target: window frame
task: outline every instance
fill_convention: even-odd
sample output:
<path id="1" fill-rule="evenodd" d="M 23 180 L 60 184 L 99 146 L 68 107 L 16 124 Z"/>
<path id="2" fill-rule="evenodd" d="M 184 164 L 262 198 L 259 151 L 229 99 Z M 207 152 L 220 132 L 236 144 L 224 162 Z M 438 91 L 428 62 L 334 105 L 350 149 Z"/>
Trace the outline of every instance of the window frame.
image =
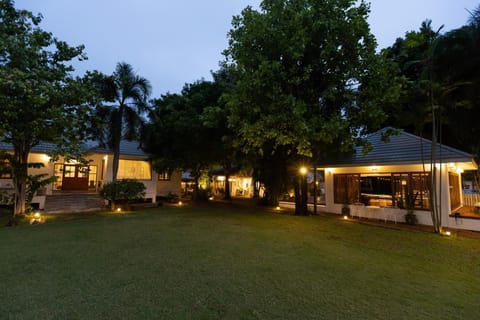
<path id="1" fill-rule="evenodd" d="M 124 179 L 132 179 L 142 181 L 151 181 L 152 179 L 152 167 L 150 162 L 146 160 L 132 159 L 119 159 L 118 170 L 117 175 L 117 179 L 121 180 Z M 139 177 L 138 173 L 133 175 L 125 174 L 125 168 L 121 168 L 128 162 L 129 163 L 143 163 L 148 165 L 148 177 L 143 176 Z M 136 169 L 132 171 L 136 172 Z"/>

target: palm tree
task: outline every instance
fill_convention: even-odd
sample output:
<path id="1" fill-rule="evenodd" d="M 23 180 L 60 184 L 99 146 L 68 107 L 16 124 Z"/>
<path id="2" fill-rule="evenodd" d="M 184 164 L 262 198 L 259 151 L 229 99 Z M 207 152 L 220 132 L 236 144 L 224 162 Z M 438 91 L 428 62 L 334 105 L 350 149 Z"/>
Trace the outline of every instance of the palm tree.
<path id="1" fill-rule="evenodd" d="M 102 77 L 99 84 L 104 100 L 109 103 L 103 105 L 98 109 L 97 116 L 105 121 L 107 125 L 100 129 L 99 139 L 101 143 L 107 146 L 113 151 L 112 174 L 112 180 L 116 182 L 118 170 L 120 151 L 120 144 L 122 139 L 133 140 L 139 137 L 139 130 L 143 123 L 143 116 L 149 109 L 147 99 L 151 92 L 151 86 L 148 80 L 135 74 L 130 64 L 123 62 L 117 64 L 115 71 L 112 76 Z"/>

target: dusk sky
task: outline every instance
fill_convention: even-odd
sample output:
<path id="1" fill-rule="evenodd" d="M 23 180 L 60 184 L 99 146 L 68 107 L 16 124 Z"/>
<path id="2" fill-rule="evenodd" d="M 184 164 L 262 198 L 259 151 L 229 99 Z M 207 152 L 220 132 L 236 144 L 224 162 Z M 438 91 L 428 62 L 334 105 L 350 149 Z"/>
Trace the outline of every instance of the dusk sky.
<path id="1" fill-rule="evenodd" d="M 222 52 L 228 45 L 227 34 L 231 27 L 232 16 L 240 14 L 242 9 L 249 5 L 258 8 L 260 0 L 86 0 L 79 1 L 66 0 L 15 0 L 15 6 L 19 8 L 42 14 L 44 18 L 41 25 L 44 30 L 52 32 L 57 38 L 71 45 L 84 44 L 89 60 L 75 64 L 78 74 L 83 74 L 87 70 L 97 70 L 111 75 L 117 63 L 123 61 L 131 64 L 138 74 L 151 81 L 153 89 L 152 99 L 168 92 L 175 93 L 180 91 L 184 84 L 193 82 L 202 78 L 211 79 L 209 71 L 218 69 L 218 62 L 223 59 Z M 471 11 L 480 4 L 480 0 L 372 0 L 370 18 L 371 31 L 376 37 L 380 48 L 390 46 L 396 38 L 404 36 L 405 32 L 419 29 L 421 22 L 428 18 L 433 21 L 432 25 L 436 29 L 443 24 L 445 32 L 465 24 L 470 16 L 467 9 Z"/>

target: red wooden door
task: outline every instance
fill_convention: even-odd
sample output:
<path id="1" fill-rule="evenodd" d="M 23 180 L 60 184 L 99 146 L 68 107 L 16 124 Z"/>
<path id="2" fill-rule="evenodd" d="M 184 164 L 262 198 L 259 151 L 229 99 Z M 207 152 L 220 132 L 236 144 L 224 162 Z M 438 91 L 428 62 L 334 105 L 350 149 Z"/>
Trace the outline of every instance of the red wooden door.
<path id="1" fill-rule="evenodd" d="M 63 173 L 62 190 L 88 190 L 88 166 L 83 166 L 71 164 L 65 164 Z"/>

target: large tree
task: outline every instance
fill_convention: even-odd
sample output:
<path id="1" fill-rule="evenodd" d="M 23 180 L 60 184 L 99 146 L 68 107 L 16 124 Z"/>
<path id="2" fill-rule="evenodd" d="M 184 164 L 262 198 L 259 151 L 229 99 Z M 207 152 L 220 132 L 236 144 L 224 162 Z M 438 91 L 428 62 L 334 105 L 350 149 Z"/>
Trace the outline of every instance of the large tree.
<path id="1" fill-rule="evenodd" d="M 88 113 L 89 107 L 81 103 L 86 100 L 88 91 L 83 80 L 74 78 L 71 74 L 73 67 L 68 63 L 75 58 L 84 59 L 83 46 L 73 47 L 57 39 L 50 33 L 43 30 L 38 26 L 43 17 L 24 10 L 17 10 L 12 0 L 0 0 L 0 140 L 10 143 L 13 147 L 12 169 L 15 194 L 15 205 L 14 216 L 24 212 L 27 194 L 28 160 L 31 149 L 42 141 L 52 142 L 61 147 L 76 145 L 83 137 L 87 130 L 78 119 Z"/>
<path id="2" fill-rule="evenodd" d="M 176 169 L 190 170 L 195 182 L 194 198 L 198 195 L 198 184 L 201 174 L 222 158 L 221 147 L 221 132 L 217 131 L 216 126 L 218 101 L 222 93 L 221 87 L 213 82 L 202 80 L 191 84 L 186 84 L 180 94 L 167 94 L 158 99 L 153 100 L 154 108 L 151 113 L 151 121 L 146 127 L 143 140 L 144 144 L 144 149 L 152 155 L 156 170 L 161 171 L 170 171 Z M 210 111 L 207 116 L 203 114 L 208 107 Z"/>
<path id="3" fill-rule="evenodd" d="M 478 156 L 480 145 L 476 137 L 480 129 L 476 120 L 479 114 L 479 78 L 480 62 L 479 58 L 480 50 L 480 33 L 474 14 L 470 24 L 444 34 L 440 33 L 442 26 L 438 29 L 433 29 L 431 20 L 424 21 L 418 31 L 407 32 L 404 38 L 398 38 L 392 47 L 385 49 L 385 54 L 399 66 L 399 75 L 406 80 L 402 88 L 402 93 L 396 108 L 392 109 L 387 123 L 430 138 L 432 142 L 432 154 L 425 154 L 425 162 L 430 162 L 431 172 L 431 190 L 436 190 L 442 169 L 437 169 L 436 164 L 443 162 L 436 155 L 437 142 L 444 143 L 470 151 Z M 437 194 L 433 191 L 430 200 L 430 206 L 433 225 L 436 232 L 441 232 L 441 212 L 439 208 Z"/>
<path id="4" fill-rule="evenodd" d="M 151 87 L 150 83 L 147 79 L 135 74 L 131 65 L 122 62 L 117 64 L 115 71 L 112 76 L 106 76 L 99 74 L 95 75 L 95 81 L 97 89 L 103 97 L 105 102 L 97 111 L 97 116 L 105 121 L 104 125 L 99 127 L 97 133 L 101 142 L 107 146 L 113 151 L 112 172 L 112 180 L 116 181 L 117 177 L 120 153 L 120 145 L 122 139 L 132 140 L 139 139 L 140 133 L 144 118 L 149 110 L 148 101 L 148 97 L 151 92 Z"/>
<path id="5" fill-rule="evenodd" d="M 384 59 L 375 53 L 376 43 L 367 23 L 369 7 L 364 1 L 342 0 L 327 1 L 311 0 L 263 0 L 258 11 L 248 7 L 238 16 L 234 17 L 229 35 L 229 46 L 225 53 L 227 64 L 236 69 L 239 76 L 234 93 L 229 96 L 230 124 L 239 133 L 239 143 L 247 152 L 272 161 L 272 165 L 263 168 L 277 171 L 263 176 L 273 178 L 265 180 L 270 203 L 275 204 L 286 180 L 285 171 L 297 172 L 301 164 L 309 165 L 339 150 L 344 151 L 350 150 L 358 136 L 379 124 L 383 117 L 381 106 L 382 99 L 389 97 L 382 94 L 391 92 L 387 66 Z"/>

